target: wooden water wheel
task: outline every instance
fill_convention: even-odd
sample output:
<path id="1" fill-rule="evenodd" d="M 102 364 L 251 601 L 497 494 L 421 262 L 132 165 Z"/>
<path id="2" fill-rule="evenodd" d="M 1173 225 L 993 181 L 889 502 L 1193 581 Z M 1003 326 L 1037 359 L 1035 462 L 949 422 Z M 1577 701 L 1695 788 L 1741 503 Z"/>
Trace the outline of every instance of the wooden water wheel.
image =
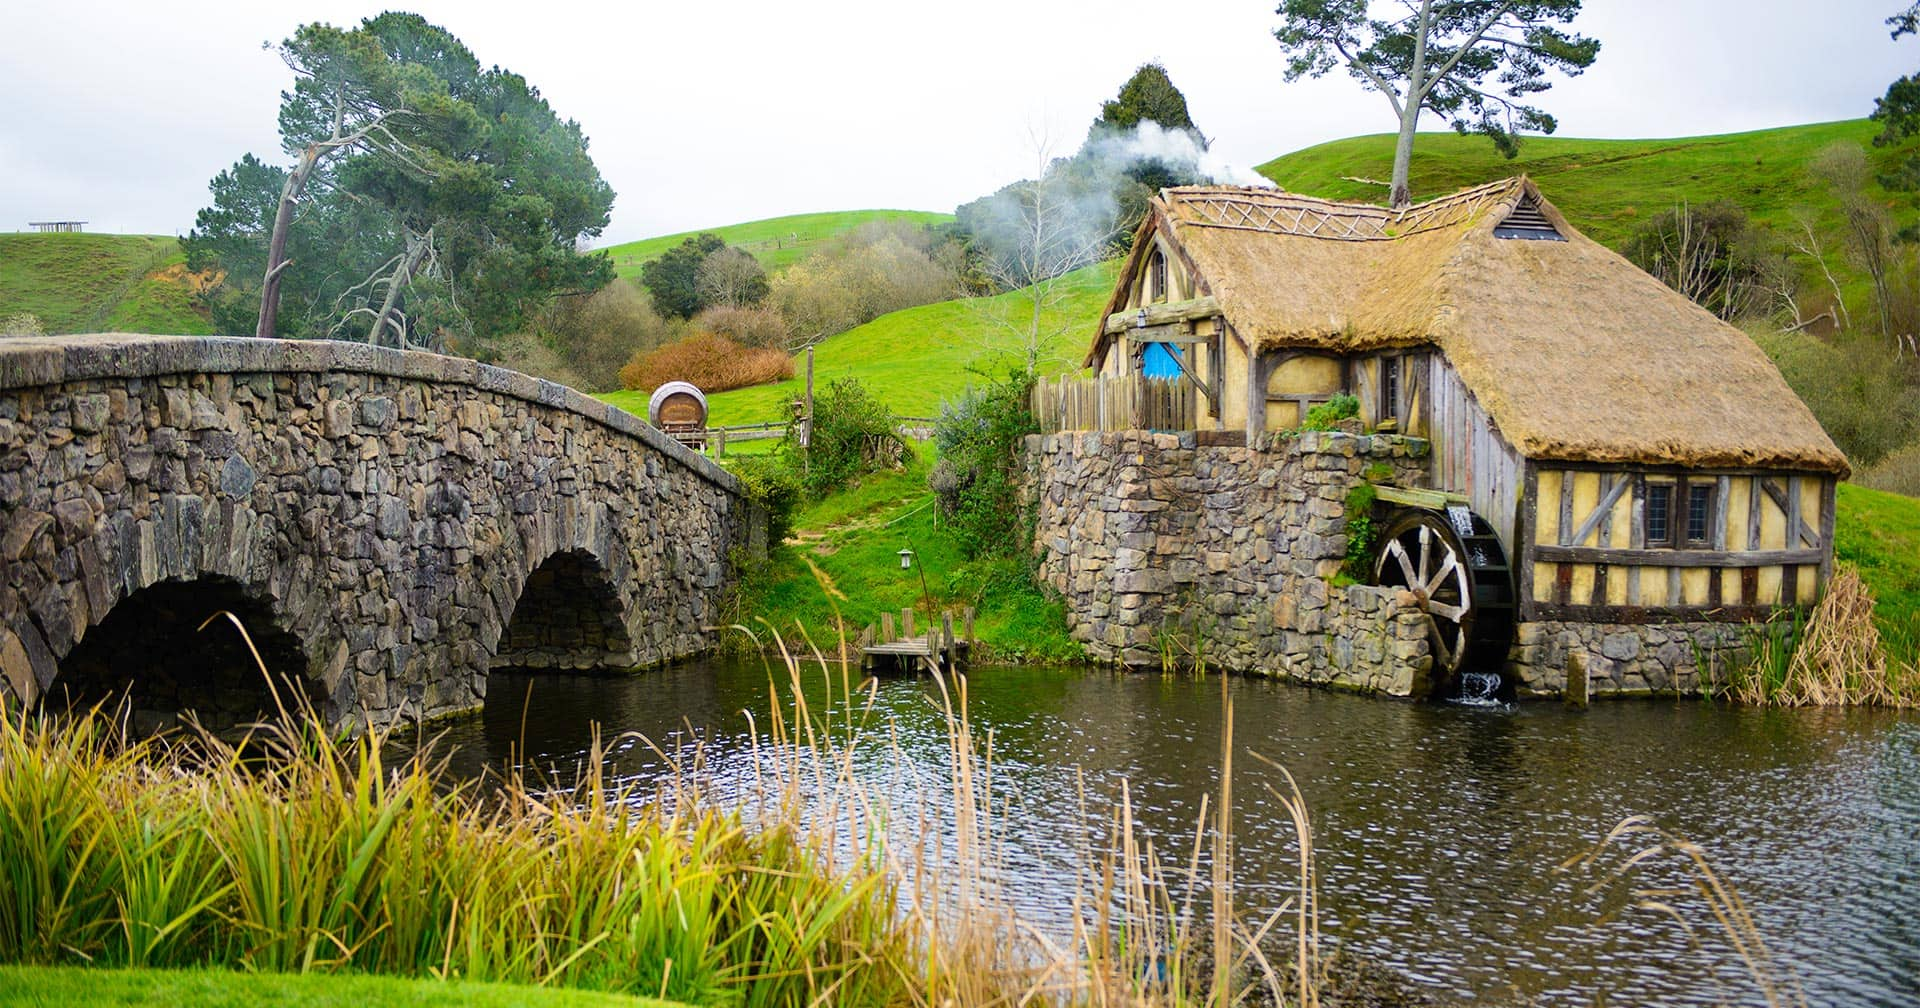
<path id="1" fill-rule="evenodd" d="M 1420 509 L 1405 510 L 1391 517 L 1376 544 L 1373 581 L 1379 586 L 1401 588 L 1413 593 L 1427 620 L 1434 661 L 1433 679 L 1436 690 L 1450 690 L 1464 668 L 1497 668 L 1504 661 L 1512 636 L 1515 596 L 1510 568 L 1498 537 L 1486 522 L 1464 507 L 1451 507 L 1445 512 Z"/>

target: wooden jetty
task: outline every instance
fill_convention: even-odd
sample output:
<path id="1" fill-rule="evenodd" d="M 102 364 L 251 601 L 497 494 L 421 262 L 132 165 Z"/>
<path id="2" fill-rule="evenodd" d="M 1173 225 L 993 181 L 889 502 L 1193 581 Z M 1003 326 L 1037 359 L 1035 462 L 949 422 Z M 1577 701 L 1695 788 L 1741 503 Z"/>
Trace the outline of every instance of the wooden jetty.
<path id="1" fill-rule="evenodd" d="M 960 613 L 960 631 L 956 633 L 954 613 L 948 612 L 941 615 L 940 624 L 916 635 L 914 609 L 901 609 L 897 628 L 894 613 L 884 613 L 877 624 L 867 627 L 860 639 L 863 670 L 874 671 L 886 669 L 899 671 L 941 670 L 954 671 L 963 665 L 974 644 L 974 608 L 968 607 Z"/>

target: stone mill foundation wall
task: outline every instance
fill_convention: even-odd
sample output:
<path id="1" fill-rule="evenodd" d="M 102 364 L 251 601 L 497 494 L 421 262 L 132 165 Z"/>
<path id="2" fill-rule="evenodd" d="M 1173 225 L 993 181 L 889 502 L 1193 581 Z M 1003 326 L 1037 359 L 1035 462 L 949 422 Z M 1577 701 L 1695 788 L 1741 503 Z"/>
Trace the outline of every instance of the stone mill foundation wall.
<path id="1" fill-rule="evenodd" d="M 1132 432 L 1043 434 L 1026 439 L 1026 497 L 1038 514 L 1036 544 L 1041 578 L 1064 596 L 1070 632 L 1098 659 L 1131 666 L 1205 663 L 1214 668 L 1274 675 L 1402 696 L 1424 695 L 1432 662 L 1423 617 L 1405 593 L 1364 585 L 1332 586 L 1347 548 L 1345 497 L 1371 466 L 1384 463 L 1402 485 L 1416 484 L 1425 470 L 1424 443 L 1394 436 L 1317 433 L 1266 436 L 1250 447 L 1202 446 L 1194 433 Z"/>
<path id="2" fill-rule="evenodd" d="M 1560 621 L 1539 621 L 1519 623 L 1507 668 L 1521 697 L 1559 697 L 1566 693 L 1568 675 L 1585 673 L 1589 697 L 1676 694 L 1697 695 L 1701 690 L 1704 675 L 1711 676 L 1748 659 L 1751 630 L 1745 623 L 1685 622 L 1662 624 L 1607 624 Z"/>

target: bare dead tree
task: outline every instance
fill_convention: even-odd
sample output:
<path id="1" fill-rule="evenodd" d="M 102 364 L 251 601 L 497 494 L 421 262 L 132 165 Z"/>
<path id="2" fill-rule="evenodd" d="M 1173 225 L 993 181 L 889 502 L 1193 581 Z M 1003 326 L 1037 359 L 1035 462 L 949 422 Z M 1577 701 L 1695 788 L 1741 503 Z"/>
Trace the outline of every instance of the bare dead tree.
<path id="1" fill-rule="evenodd" d="M 1801 236 L 1789 240 L 1791 247 L 1817 264 L 1833 295 L 1836 322 L 1842 329 L 1851 329 L 1852 324 L 1840 286 L 1828 262 L 1820 239 L 1814 228 L 1810 214 L 1801 212 L 1796 214 L 1796 221 L 1801 231 Z M 1797 308 L 1795 320 L 1799 320 Z"/>
<path id="2" fill-rule="evenodd" d="M 1073 282 L 1069 274 L 1103 259 L 1114 239 L 1112 213 L 1089 212 L 1088 195 L 1072 191 L 1072 180 L 1049 170 L 1048 145 L 1044 134 L 1035 134 L 1032 141 L 1038 164 L 1037 177 L 1008 188 L 995 208 L 1003 223 L 997 232 L 1007 238 L 985 256 L 981 267 L 993 286 L 1006 292 L 992 300 L 1005 307 L 992 318 L 1001 331 L 1010 335 L 1027 376 L 1037 375 L 1041 364 L 1048 359 L 1048 345 L 1067 328 L 1065 321 L 1049 323 L 1047 316 L 1070 296 Z"/>

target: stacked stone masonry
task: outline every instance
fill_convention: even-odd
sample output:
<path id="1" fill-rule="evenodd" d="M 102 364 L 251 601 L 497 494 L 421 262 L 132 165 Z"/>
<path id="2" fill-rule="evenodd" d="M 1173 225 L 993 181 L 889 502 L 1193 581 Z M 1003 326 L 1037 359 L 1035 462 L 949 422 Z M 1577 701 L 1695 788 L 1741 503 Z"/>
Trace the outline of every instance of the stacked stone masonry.
<path id="1" fill-rule="evenodd" d="M 1516 692 L 1522 697 L 1555 697 L 1565 695 L 1569 672 L 1586 675 L 1588 696 L 1698 695 L 1708 683 L 1749 659 L 1753 629 L 1742 623 L 1686 622 L 1626 625 L 1551 621 L 1519 623 L 1506 670 L 1516 679 Z"/>
<path id="2" fill-rule="evenodd" d="M 752 519 L 731 476 L 627 414 L 559 385 L 465 360 L 339 343 L 111 335 L 0 342 L 0 693 L 30 705 L 55 686 L 62 658 L 128 594 L 165 582 L 221 581 L 264 603 L 276 630 L 297 640 L 307 679 L 334 723 L 383 725 L 472 708 L 483 702 L 489 667 L 518 653 L 548 667 L 652 665 L 710 648 L 713 609 L 728 583 L 730 550 L 750 538 Z M 578 611 L 526 613 L 511 642 L 502 639 L 530 582 Z"/>
<path id="3" fill-rule="evenodd" d="M 1425 473 L 1424 442 L 1393 436 L 1338 433 L 1271 434 L 1249 447 L 1197 446 L 1194 433 L 1126 432 L 1035 435 L 1027 438 L 1025 492 L 1038 517 L 1036 544 L 1042 579 L 1064 597 L 1070 631 L 1098 659 L 1135 667 L 1204 660 L 1210 667 L 1261 673 L 1399 696 L 1425 695 L 1432 662 L 1425 621 L 1410 594 L 1366 585 L 1333 585 L 1347 551 L 1346 496 L 1373 466 L 1385 464 L 1396 481 L 1410 486 Z"/>
<path id="4" fill-rule="evenodd" d="M 1211 666 L 1400 696 L 1427 695 L 1432 662 L 1424 618 L 1407 594 L 1366 585 L 1333 586 L 1347 549 L 1345 500 L 1369 469 L 1384 462 L 1398 485 L 1419 486 L 1426 476 L 1426 443 L 1420 439 L 1335 432 L 1267 435 L 1252 448 L 1196 446 L 1195 434 L 1133 432 L 1032 435 L 1026 443 L 1026 495 L 1038 518 L 1036 543 L 1041 579 L 1063 596 L 1071 633 L 1097 659 L 1135 667 L 1204 660 Z M 1703 680 L 1744 660 L 1751 631 L 1742 624 L 1699 622 L 1621 625 L 1553 621 L 1519 623 L 1506 668 L 1518 696 L 1562 697 L 1569 668 L 1585 673 L 1590 697 L 1697 693 Z"/>

